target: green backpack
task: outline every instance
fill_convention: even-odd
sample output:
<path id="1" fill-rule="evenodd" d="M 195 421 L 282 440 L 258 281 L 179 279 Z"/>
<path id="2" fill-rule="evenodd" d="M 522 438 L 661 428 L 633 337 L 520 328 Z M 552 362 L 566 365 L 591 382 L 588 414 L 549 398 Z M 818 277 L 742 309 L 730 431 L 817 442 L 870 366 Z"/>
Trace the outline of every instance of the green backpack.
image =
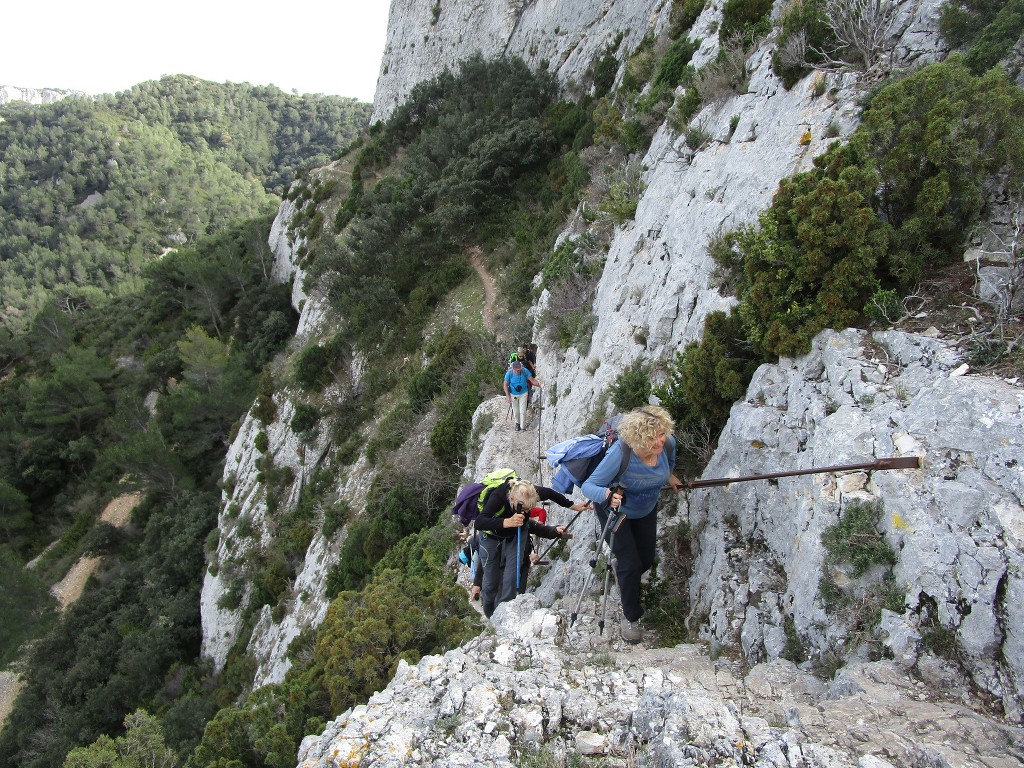
<path id="1" fill-rule="evenodd" d="M 477 502 L 477 510 L 478 514 L 483 511 L 486 500 L 491 491 L 497 488 L 505 486 L 518 479 L 516 472 L 510 468 L 498 468 L 493 471 L 484 477 L 481 481 L 483 488 L 480 493 Z"/>
<path id="2" fill-rule="evenodd" d="M 467 486 L 459 493 L 451 511 L 464 526 L 468 526 L 482 511 L 487 497 L 492 490 L 501 487 L 518 478 L 514 470 L 509 468 L 498 468 L 487 475 L 479 482 L 472 483 Z"/>

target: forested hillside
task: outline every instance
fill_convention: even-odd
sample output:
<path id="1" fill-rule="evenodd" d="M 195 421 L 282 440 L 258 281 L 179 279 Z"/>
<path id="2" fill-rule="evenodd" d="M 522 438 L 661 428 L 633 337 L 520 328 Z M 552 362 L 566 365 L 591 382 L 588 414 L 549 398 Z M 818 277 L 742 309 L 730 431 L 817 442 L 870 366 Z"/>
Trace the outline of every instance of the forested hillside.
<path id="1" fill-rule="evenodd" d="M 0 107 L 0 320 L 9 330 L 22 330 L 50 297 L 72 311 L 111 294 L 138 288 L 142 267 L 169 248 L 191 244 L 234 219 L 247 219 L 270 212 L 292 179 L 304 169 L 323 165 L 365 127 L 370 105 L 339 97 L 289 95 L 274 87 L 212 83 L 185 75 L 145 83 L 113 96 L 71 98 L 43 107 L 14 103 Z"/>
<path id="2" fill-rule="evenodd" d="M 0 664 L 25 663 L 22 654 L 32 646 L 29 678 L 47 683 L 28 687 L 5 735 L 29 746 L 21 759 L 59 765 L 68 749 L 120 724 L 125 712 L 154 698 L 169 667 L 198 670 L 198 597 L 205 537 L 216 520 L 219 472 L 231 426 L 253 401 L 258 373 L 294 332 L 296 319 L 287 288 L 271 285 L 267 233 L 280 196 L 296 175 L 331 161 L 364 129 L 370 106 L 339 97 L 288 95 L 272 87 L 212 83 L 176 75 L 112 96 L 76 97 L 43 107 L 14 103 L 0 107 L 0 558 L 2 562 Z M 105 555 L 95 586 L 59 620 L 49 590 L 83 554 Z M 107 501 L 135 489 L 146 492 L 132 525 L 123 530 L 96 521 Z M 43 732 L 22 716 L 58 710 L 63 726 Z M 202 705 L 181 710 L 200 722 L 184 728 L 193 740 L 205 717 Z M 31 570 L 23 565 L 43 553 Z"/>

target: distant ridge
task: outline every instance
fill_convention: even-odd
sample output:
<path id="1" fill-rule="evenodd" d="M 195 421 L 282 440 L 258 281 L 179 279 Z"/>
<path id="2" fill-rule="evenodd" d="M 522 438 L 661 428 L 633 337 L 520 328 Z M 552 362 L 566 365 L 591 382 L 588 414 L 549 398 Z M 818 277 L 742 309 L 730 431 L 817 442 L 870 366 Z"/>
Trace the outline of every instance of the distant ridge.
<path id="1" fill-rule="evenodd" d="M 69 89 L 39 88 L 29 88 L 7 85 L 0 85 L 0 106 L 16 101 L 22 101 L 35 105 L 49 104 L 71 96 L 81 96 L 88 95 L 83 92 Z"/>

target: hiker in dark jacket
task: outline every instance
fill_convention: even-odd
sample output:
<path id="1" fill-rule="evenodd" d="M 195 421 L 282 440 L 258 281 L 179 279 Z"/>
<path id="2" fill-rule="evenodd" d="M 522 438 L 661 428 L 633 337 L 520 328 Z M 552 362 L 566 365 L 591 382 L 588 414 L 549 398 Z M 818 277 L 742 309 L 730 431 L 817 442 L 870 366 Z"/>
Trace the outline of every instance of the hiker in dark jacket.
<path id="1" fill-rule="evenodd" d="M 537 377 L 537 364 L 536 355 L 529 343 L 523 343 L 520 348 L 518 355 L 519 360 L 522 361 L 524 368 L 532 379 Z M 526 403 L 528 407 L 533 401 L 533 388 L 531 384 L 528 388 Z"/>
<path id="2" fill-rule="evenodd" d="M 479 546 L 479 554 L 483 573 L 482 592 L 482 604 L 484 615 L 490 617 L 498 604 L 513 599 L 524 584 L 529 565 L 528 541 L 531 534 L 550 539 L 571 537 L 565 526 L 546 526 L 529 518 L 529 511 L 542 501 L 552 501 L 563 507 L 581 511 L 589 505 L 585 502 L 575 503 L 558 492 L 543 486 L 535 486 L 527 481 L 516 480 L 509 485 L 507 490 L 497 489 L 489 494 L 482 510 L 475 522 L 476 530 L 482 534 Z"/>

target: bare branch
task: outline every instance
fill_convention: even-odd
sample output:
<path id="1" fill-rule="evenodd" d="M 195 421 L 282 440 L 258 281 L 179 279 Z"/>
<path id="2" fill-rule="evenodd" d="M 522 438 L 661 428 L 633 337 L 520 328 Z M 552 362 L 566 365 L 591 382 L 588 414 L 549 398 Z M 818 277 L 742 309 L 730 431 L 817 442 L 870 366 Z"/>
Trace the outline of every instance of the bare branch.
<path id="1" fill-rule="evenodd" d="M 800 40 L 798 35 L 794 35 L 780 55 L 797 56 L 803 46 L 803 62 L 818 69 L 841 70 L 857 67 L 869 72 L 879 67 L 891 52 L 895 44 L 894 29 L 898 16 L 898 3 L 894 0 L 827 0 L 825 8 L 825 23 L 831 30 L 835 46 L 828 50 L 807 46 L 806 39 Z M 812 52 L 817 59 L 811 62 L 806 55 Z"/>

